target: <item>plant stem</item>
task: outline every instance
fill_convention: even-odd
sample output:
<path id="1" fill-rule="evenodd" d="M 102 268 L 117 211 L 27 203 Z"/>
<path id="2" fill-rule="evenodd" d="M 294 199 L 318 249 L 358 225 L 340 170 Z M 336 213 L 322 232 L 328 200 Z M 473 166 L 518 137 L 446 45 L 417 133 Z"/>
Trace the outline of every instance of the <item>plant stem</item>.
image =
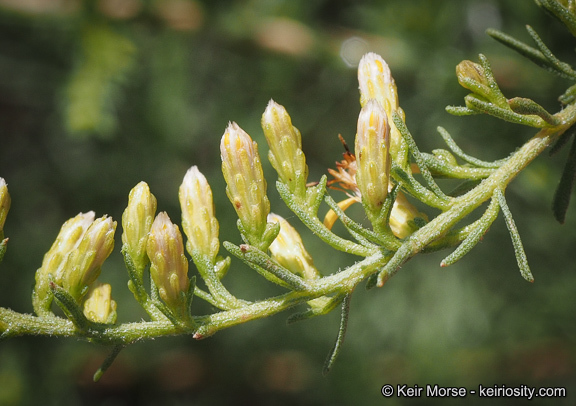
<path id="1" fill-rule="evenodd" d="M 570 105 L 554 116 L 562 123 L 555 127 L 542 129 L 479 185 L 464 195 L 450 201 L 450 207 L 404 241 L 396 252 L 376 248 L 366 253 L 366 257 L 340 272 L 315 280 L 307 281 L 306 290 L 294 291 L 268 299 L 208 315 L 194 317 L 193 327 L 177 326 L 168 321 L 162 320 L 147 322 L 124 323 L 118 326 L 102 326 L 84 331 L 78 330 L 71 321 L 56 316 L 40 317 L 18 313 L 6 308 L 0 308 L 0 339 L 24 335 L 46 335 L 64 337 L 78 337 L 108 345 L 126 345 L 142 339 L 151 339 L 163 336 L 181 334 L 193 334 L 194 338 L 199 339 L 209 336 L 220 330 L 252 320 L 268 317 L 324 295 L 337 294 L 343 295 L 351 293 L 360 282 L 382 269 L 379 280 L 380 285 L 397 271 L 401 264 L 449 231 L 453 226 L 491 197 L 496 189 L 502 190 L 534 159 L 548 146 L 576 122 L 576 105 Z M 367 247 L 355 246 L 367 251 Z"/>

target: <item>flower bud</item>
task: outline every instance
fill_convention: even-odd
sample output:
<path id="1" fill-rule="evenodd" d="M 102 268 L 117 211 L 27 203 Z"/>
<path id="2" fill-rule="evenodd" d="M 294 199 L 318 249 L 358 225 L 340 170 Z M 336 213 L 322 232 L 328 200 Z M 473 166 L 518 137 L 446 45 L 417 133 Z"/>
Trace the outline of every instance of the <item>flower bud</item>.
<path id="1" fill-rule="evenodd" d="M 188 292 L 190 284 L 188 277 L 188 261 L 184 254 L 184 250 L 182 237 L 177 225 L 173 224 L 168 216 L 165 212 L 161 212 L 156 217 L 153 223 L 147 243 L 147 252 L 151 262 L 150 272 L 153 280 L 158 290 L 160 296 L 167 306 L 177 314 L 183 315 L 186 310 L 186 295 Z"/>
<path id="2" fill-rule="evenodd" d="M 463 60 L 456 67 L 456 73 L 458 81 L 461 86 L 489 100 L 491 97 L 491 93 L 490 84 L 487 78 L 483 67 L 480 65 L 469 60 Z"/>
<path id="3" fill-rule="evenodd" d="M 308 173 L 308 169 L 302 147 L 301 135 L 297 128 L 292 125 L 291 119 L 285 108 L 272 100 L 270 100 L 261 120 L 263 130 L 270 149 L 268 156 L 272 165 L 277 172 L 281 181 L 286 184 L 291 192 L 301 197 L 305 196 L 306 182 Z"/>
<path id="4" fill-rule="evenodd" d="M 11 199 L 8 190 L 7 185 L 4 179 L 0 177 L 0 243 L 3 239 L 3 229 L 8 212 L 10 208 L 11 203 Z"/>
<path id="5" fill-rule="evenodd" d="M 397 196 L 391 211 L 389 223 L 391 229 L 394 235 L 399 238 L 404 238 L 410 235 L 419 228 L 414 221 L 416 218 L 420 218 L 426 221 L 428 220 L 426 215 L 418 211 L 416 207 L 411 204 L 402 192 L 398 192 Z"/>
<path id="6" fill-rule="evenodd" d="M 115 301 L 111 299 L 111 286 L 108 284 L 99 284 L 91 288 L 84 303 L 84 314 L 89 320 L 97 323 L 114 324 L 116 321 L 117 315 L 116 311 L 117 305 Z"/>
<path id="7" fill-rule="evenodd" d="M 208 257 L 211 263 L 214 263 L 217 254 L 219 250 L 219 241 L 218 237 L 219 229 L 219 224 L 214 214 L 214 208 L 212 192 L 209 184 L 204 176 L 196 166 L 192 166 L 187 172 L 179 189 L 179 198 L 182 211 L 182 228 L 188 238 L 187 248 L 190 253 L 195 250 Z"/>
<path id="8" fill-rule="evenodd" d="M 266 222 L 270 207 L 269 201 L 266 195 L 266 186 L 256 142 L 235 123 L 230 123 L 222 138 L 220 147 L 221 151 L 222 168 L 227 187 L 227 194 L 235 209 L 245 231 L 246 231 L 249 244 L 258 245 L 266 228 Z"/>
<path id="9" fill-rule="evenodd" d="M 49 288 L 50 276 L 53 278 L 54 282 L 60 285 L 66 268 L 65 266 L 69 257 L 79 244 L 86 231 L 94 220 L 94 211 L 86 213 L 81 213 L 64 223 L 55 241 L 48 252 L 44 255 L 42 266 L 37 270 L 35 278 L 36 282 L 33 294 L 33 303 L 35 312 L 40 316 L 44 316 L 50 313 L 50 308 L 52 301 L 52 295 Z"/>
<path id="10" fill-rule="evenodd" d="M 302 240 L 298 232 L 282 217 L 271 212 L 268 217 L 270 222 L 276 222 L 280 223 L 280 231 L 276 238 L 269 247 L 273 259 L 292 272 L 300 275 L 307 279 L 316 279 L 320 276 L 314 265 L 311 257 L 304 247 Z"/>
<path id="11" fill-rule="evenodd" d="M 361 97 L 361 106 L 363 107 L 372 99 L 376 99 L 382 106 L 388 115 L 399 107 L 397 89 L 389 67 L 382 57 L 374 53 L 368 53 L 362 57 L 359 64 L 358 71 L 358 75 Z"/>
<path id="12" fill-rule="evenodd" d="M 146 243 L 148 238 L 148 234 L 153 223 L 157 205 L 156 199 L 145 182 L 140 182 L 130 191 L 129 196 L 128 204 L 122 216 L 122 222 L 123 232 L 122 237 L 123 247 L 129 254 L 137 270 L 142 271 L 149 261 L 146 252 Z"/>
<path id="13" fill-rule="evenodd" d="M 101 266 L 111 253 L 114 247 L 114 236 L 117 223 L 106 216 L 97 219 L 88 227 L 81 240 L 78 246 L 70 255 L 67 260 L 61 283 L 63 288 L 67 290 L 74 299 L 79 300 L 86 294 L 87 290 L 96 280 L 100 274 Z"/>
<path id="14" fill-rule="evenodd" d="M 388 193 L 388 189 L 390 166 L 389 150 L 390 146 L 390 130 L 385 111 L 376 100 L 370 100 L 362 109 L 358 119 L 357 134 L 355 144 L 355 152 L 357 163 L 356 182 L 362 196 L 363 203 L 373 215 L 378 215 Z"/>
<path id="15" fill-rule="evenodd" d="M 401 167 L 405 167 L 408 163 L 408 149 L 406 143 L 398 130 L 392 120 L 392 113 L 397 112 L 404 120 L 404 115 L 402 110 L 399 106 L 397 89 L 389 67 L 382 57 L 374 53 L 368 53 L 362 57 L 359 64 L 358 71 L 358 77 L 361 96 L 360 100 L 362 108 L 372 99 L 377 100 L 384 109 L 386 113 L 390 127 L 390 155 Z"/>

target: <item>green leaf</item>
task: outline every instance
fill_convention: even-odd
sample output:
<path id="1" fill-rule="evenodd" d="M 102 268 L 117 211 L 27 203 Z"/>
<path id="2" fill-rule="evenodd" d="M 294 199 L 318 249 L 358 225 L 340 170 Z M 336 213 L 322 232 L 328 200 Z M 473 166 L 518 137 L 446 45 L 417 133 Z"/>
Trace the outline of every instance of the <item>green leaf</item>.
<path id="1" fill-rule="evenodd" d="M 459 246 L 452 253 L 442 260 L 440 266 L 445 267 L 453 264 L 459 260 L 469 252 L 474 247 L 475 247 L 497 217 L 499 210 L 498 200 L 493 197 L 488 208 L 479 220 L 477 224 Z"/>
<path id="2" fill-rule="evenodd" d="M 533 28 L 528 25 L 527 24 L 526 28 L 528 32 L 533 39 L 535 41 L 541 52 L 548 62 L 548 66 L 551 70 L 559 75 L 567 78 L 576 79 L 576 73 L 568 63 L 563 62 L 558 59 L 544 43 L 538 35 Z"/>
<path id="3" fill-rule="evenodd" d="M 536 2 L 539 6 L 544 8 L 548 10 L 564 24 L 576 38 L 576 16 L 558 0 L 536 0 Z"/>
<path id="4" fill-rule="evenodd" d="M 81 307 L 80 306 L 69 293 L 60 286 L 51 281 L 50 284 L 50 289 L 53 294 L 56 303 L 64 313 L 70 321 L 72 321 L 76 328 L 85 333 L 93 324 L 85 316 Z"/>
<path id="5" fill-rule="evenodd" d="M 567 89 L 565 93 L 561 95 L 558 99 L 562 104 L 567 105 L 575 102 L 576 100 L 576 85 L 573 85 Z"/>
<path id="6" fill-rule="evenodd" d="M 464 106 L 446 106 L 445 109 L 448 113 L 457 116 L 462 116 L 477 115 L 482 113 Z"/>
<path id="7" fill-rule="evenodd" d="M 558 222 L 562 224 L 564 223 L 570 200 L 576 176 L 576 138 L 574 138 L 559 184 L 554 195 L 552 208 L 553 210 L 554 216 Z"/>
<path id="8" fill-rule="evenodd" d="M 494 189 L 494 196 L 496 197 L 504 215 L 505 221 L 511 237 L 518 265 L 522 276 L 529 282 L 534 282 L 534 279 L 530 270 L 527 259 L 519 233 L 509 208 L 505 199 L 504 193 L 499 189 Z"/>
<path id="9" fill-rule="evenodd" d="M 339 329 L 336 341 L 326 360 L 323 370 L 323 376 L 327 375 L 332 367 L 340 352 L 344 341 L 347 328 L 350 308 L 350 304 L 351 294 L 347 294 L 342 301 L 342 305 L 341 320 Z"/>
<path id="10" fill-rule="evenodd" d="M 304 279 L 285 268 L 257 248 L 244 243 L 239 247 L 229 242 L 224 242 L 223 245 L 230 253 L 238 258 L 267 279 L 267 280 L 291 290 L 301 291 L 305 291 L 309 289 L 308 285 Z"/>
<path id="11" fill-rule="evenodd" d="M 98 382 L 103 375 L 106 371 L 112 364 L 121 351 L 126 346 L 122 344 L 123 345 L 118 345 L 114 346 L 111 352 L 100 367 L 95 373 L 93 377 L 93 382 Z"/>
<path id="12" fill-rule="evenodd" d="M 455 155 L 467 162 L 471 164 L 479 167 L 488 168 L 497 168 L 501 166 L 507 159 L 503 159 L 490 162 L 481 160 L 467 154 L 459 147 L 450 135 L 444 128 L 439 126 L 437 129 L 447 145 Z"/>
<path id="13" fill-rule="evenodd" d="M 335 234 L 329 229 L 316 217 L 316 213 L 311 214 L 310 207 L 303 207 L 296 202 L 286 185 L 281 182 L 276 182 L 277 189 L 281 197 L 290 210 L 301 220 L 303 224 L 322 240 L 335 249 L 360 256 L 365 256 L 370 255 L 372 249 L 345 239 Z M 314 205 L 319 196 L 314 196 L 314 199 L 308 204 Z M 321 202 L 323 199 L 323 194 L 319 198 Z"/>
<path id="14" fill-rule="evenodd" d="M 551 148 L 549 152 L 549 156 L 553 156 L 563 148 L 568 142 L 571 138 L 571 137 L 575 135 L 576 131 L 567 131 L 562 134 Z"/>
<path id="15" fill-rule="evenodd" d="M 419 183 L 413 176 L 402 169 L 399 165 L 392 161 L 391 166 L 391 171 L 390 173 L 393 178 L 400 186 L 417 199 L 423 202 L 429 206 L 444 210 L 449 209 L 449 198 L 443 199 Z"/>
<path id="16" fill-rule="evenodd" d="M 420 170 L 422 176 L 428 185 L 429 189 L 441 199 L 444 200 L 449 200 L 449 197 L 444 194 L 444 193 L 437 184 L 427 167 L 425 162 L 413 138 L 401 117 L 395 112 L 393 114 L 393 120 L 396 127 L 406 142 L 413 157 Z"/>
<path id="17" fill-rule="evenodd" d="M 511 109 L 516 113 L 524 115 L 537 115 L 545 121 L 552 126 L 557 126 L 561 124 L 561 121 L 552 115 L 548 112 L 541 106 L 532 100 L 531 99 L 516 97 L 507 101 Z"/>
<path id="18" fill-rule="evenodd" d="M 547 124 L 544 120 L 537 116 L 528 116 L 516 113 L 510 109 L 506 109 L 499 107 L 492 103 L 482 100 L 478 97 L 472 94 L 470 94 L 465 97 L 465 101 L 467 106 L 481 112 L 491 115 L 509 122 L 520 124 L 537 128 L 542 128 L 547 126 Z"/>
<path id="19" fill-rule="evenodd" d="M 494 29 L 489 29 L 485 32 L 490 36 L 504 45 L 514 50 L 522 55 L 526 57 L 538 65 L 547 68 L 549 67 L 549 63 L 545 56 L 542 53 L 542 52 L 528 45 L 523 42 L 518 40 L 513 37 L 498 30 Z"/>

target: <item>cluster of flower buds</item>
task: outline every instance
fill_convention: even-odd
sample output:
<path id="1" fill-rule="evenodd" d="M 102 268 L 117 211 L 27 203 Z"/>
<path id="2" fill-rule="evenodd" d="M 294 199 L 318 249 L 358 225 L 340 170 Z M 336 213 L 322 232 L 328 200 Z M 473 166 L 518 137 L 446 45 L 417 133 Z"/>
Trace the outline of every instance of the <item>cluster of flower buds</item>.
<path id="1" fill-rule="evenodd" d="M 114 235 L 117 223 L 107 216 L 96 219 L 94 212 L 80 213 L 80 214 L 64 223 L 56 240 L 44 257 L 42 265 L 36 272 L 36 283 L 33 295 L 34 309 L 39 316 L 46 316 L 52 314 L 50 307 L 53 299 L 53 295 L 50 286 L 51 282 L 64 289 L 76 303 L 80 305 L 89 289 L 99 276 L 102 265 L 114 248 Z"/>
<path id="2" fill-rule="evenodd" d="M 403 113 L 398 104 L 397 90 L 388 65 L 379 55 L 368 53 L 361 60 L 358 71 L 362 107 L 358 120 L 357 133 L 355 141 L 355 155 L 346 150 L 344 161 L 337 163 L 338 171 L 329 170 L 334 179 L 330 184 L 338 184 L 349 193 L 349 198 L 339 203 L 340 208 L 344 210 L 356 201 L 362 201 L 367 214 L 376 230 L 384 230 L 387 226 L 381 222 L 386 220 L 386 214 L 381 211 L 385 208 L 384 204 L 392 185 L 390 181 L 390 169 L 392 161 L 404 168 L 408 168 L 408 147 L 392 120 L 392 114 L 396 112 L 403 120 Z M 425 215 L 419 212 L 406 198 L 402 193 L 398 192 L 390 213 L 388 226 L 396 237 L 404 238 L 417 229 L 413 219 L 418 217 L 426 219 Z M 324 222 L 330 228 L 336 219 L 336 213 L 329 211 Z"/>
<path id="3" fill-rule="evenodd" d="M 362 57 L 359 64 L 358 71 L 358 77 L 360 92 L 360 101 L 362 108 L 371 100 L 375 100 L 384 108 L 390 127 L 390 155 L 395 162 L 404 169 L 408 164 L 408 148 L 405 141 L 393 122 L 392 117 L 393 113 L 397 113 L 404 120 L 404 112 L 399 106 L 398 95 L 396 85 L 389 68 L 387 64 L 382 57 L 374 53 L 368 53 Z"/>

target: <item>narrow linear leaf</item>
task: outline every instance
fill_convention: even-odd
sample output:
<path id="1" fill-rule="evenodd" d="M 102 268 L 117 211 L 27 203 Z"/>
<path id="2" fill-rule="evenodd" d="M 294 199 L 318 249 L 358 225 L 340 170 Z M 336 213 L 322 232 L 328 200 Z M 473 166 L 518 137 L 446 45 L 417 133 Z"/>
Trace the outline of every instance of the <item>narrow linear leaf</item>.
<path id="1" fill-rule="evenodd" d="M 397 249 L 399 245 L 397 240 L 390 234 L 381 235 L 371 230 L 367 229 L 347 216 L 343 210 L 338 205 L 330 195 L 326 195 L 325 200 L 329 207 L 333 210 L 344 225 L 351 233 L 355 233 L 364 238 L 372 243 L 376 243 L 383 246 L 388 249 Z M 393 197 L 396 195 L 389 192 L 389 196 Z"/>
<path id="2" fill-rule="evenodd" d="M 440 266 L 445 267 L 453 264 L 463 257 L 474 247 L 475 247 L 497 217 L 499 210 L 499 205 L 497 199 L 493 197 L 488 208 L 487 209 L 480 219 L 478 224 L 462 242 L 452 253 L 442 260 Z"/>
<path id="3" fill-rule="evenodd" d="M 456 197 L 461 196 L 468 192 L 477 186 L 482 181 L 479 179 L 474 179 L 472 180 L 466 180 L 461 183 L 449 192 L 449 196 Z"/>
<path id="4" fill-rule="evenodd" d="M 448 208 L 449 198 L 442 199 L 417 181 L 413 176 L 402 169 L 399 165 L 392 161 L 391 166 L 391 171 L 390 173 L 394 180 L 399 183 L 401 187 L 414 197 L 423 202 L 429 206 L 444 210 Z"/>
<path id="5" fill-rule="evenodd" d="M 436 128 L 440 134 L 447 145 L 454 154 L 462 159 L 467 162 L 473 165 L 486 168 L 497 168 L 501 166 L 508 159 L 503 159 L 490 162 L 481 160 L 467 154 L 458 146 L 454 140 L 450 135 L 447 130 L 440 126 Z"/>
<path id="6" fill-rule="evenodd" d="M 549 152 L 549 156 L 553 156 L 554 155 L 558 152 L 567 144 L 571 137 L 575 135 L 576 133 L 575 131 L 567 131 L 562 134 L 551 148 Z"/>
<path id="7" fill-rule="evenodd" d="M 511 109 L 516 113 L 524 115 L 536 115 L 552 126 L 556 126 L 561 124 L 561 121 L 552 115 L 541 106 L 532 100 L 531 99 L 516 97 L 507 101 Z"/>
<path id="8" fill-rule="evenodd" d="M 351 294 L 347 294 L 342 301 L 342 305 L 341 320 L 337 338 L 335 343 L 326 360 L 323 370 L 323 376 L 327 375 L 332 367 L 340 352 L 344 341 L 347 328 L 349 315 L 350 307 Z"/>
<path id="9" fill-rule="evenodd" d="M 422 157 L 430 171 L 436 175 L 448 178 L 457 179 L 467 179 L 471 180 L 476 179 L 484 179 L 494 172 L 494 169 L 490 168 L 472 168 L 468 166 L 453 165 L 439 158 L 438 156 L 426 153 L 422 153 Z"/>
<path id="10" fill-rule="evenodd" d="M 268 280 L 276 284 L 291 290 L 304 291 L 308 289 L 307 283 L 300 277 L 294 274 L 287 269 L 283 267 L 263 252 L 252 246 L 244 244 L 239 247 L 229 242 L 224 242 L 223 245 L 230 253 L 241 260 Z"/>
<path id="11" fill-rule="evenodd" d="M 377 286 L 382 287 L 388 279 L 394 275 L 402 265 L 404 263 L 408 260 L 413 253 L 412 250 L 412 242 L 409 237 L 388 262 L 382 269 L 378 274 Z"/>
<path id="12" fill-rule="evenodd" d="M 81 331 L 87 331 L 92 324 L 85 316 L 81 308 L 70 294 L 60 286 L 53 282 L 50 282 L 50 288 L 53 294 L 56 303 L 64 313 L 70 321 L 72 321 L 76 328 Z"/>
<path id="13" fill-rule="evenodd" d="M 548 66 L 556 73 L 567 78 L 576 78 L 576 73 L 569 64 L 561 61 L 557 58 L 545 44 L 540 37 L 536 32 L 531 26 L 527 25 L 526 28 L 528 32 L 532 38 L 536 43 L 542 54 L 546 59 L 549 63 Z"/>
<path id="14" fill-rule="evenodd" d="M 93 382 L 98 382 L 107 370 L 112 364 L 121 351 L 126 346 L 122 345 L 117 345 L 113 347 L 111 352 L 104 361 L 100 367 L 95 373 L 93 377 Z"/>
<path id="15" fill-rule="evenodd" d="M 505 109 L 495 105 L 495 104 L 482 100 L 474 95 L 470 94 L 465 97 L 465 101 L 468 106 L 482 112 L 504 120 L 510 122 L 533 127 L 536 128 L 542 128 L 547 126 L 547 124 L 544 120 L 537 116 L 529 116 L 516 113 L 509 109 Z"/>
<path id="16" fill-rule="evenodd" d="M 507 227 L 510 233 L 516 257 L 520 272 L 524 279 L 530 282 L 534 281 L 523 246 L 520 236 L 510 210 L 505 199 L 504 193 L 499 189 L 495 189 L 494 193 L 503 212 Z"/>
<path id="17" fill-rule="evenodd" d="M 536 3 L 540 6 L 548 10 L 566 26 L 575 37 L 576 35 L 576 16 L 573 15 L 570 10 L 562 5 L 560 1 L 554 0 L 536 0 Z"/>
<path id="18" fill-rule="evenodd" d="M 288 207 L 302 222 L 308 228 L 323 241 L 336 249 L 359 256 L 366 256 L 370 254 L 372 249 L 343 238 L 335 234 L 329 229 L 316 217 L 316 212 L 312 215 L 308 207 L 303 207 L 295 201 L 287 187 L 281 182 L 276 183 L 279 194 Z M 323 195 L 318 199 L 323 200 Z"/>
<path id="19" fill-rule="evenodd" d="M 428 169 L 424 160 L 413 138 L 401 117 L 397 113 L 393 113 L 393 120 L 396 127 L 401 134 L 408 145 L 411 153 L 420 169 L 421 174 L 431 191 L 437 195 L 440 199 L 447 200 L 449 199 L 439 187 Z"/>
<path id="20" fill-rule="evenodd" d="M 491 91 L 489 101 L 499 107 L 503 108 L 507 108 L 507 100 L 500 89 L 498 84 L 495 79 L 488 59 L 486 56 L 480 53 L 479 58 L 480 63 L 484 71 L 483 73 L 486 80 Z"/>
<path id="21" fill-rule="evenodd" d="M 572 104 L 576 99 L 576 85 L 573 85 L 567 89 L 558 99 L 561 103 L 565 105 Z"/>
<path id="22" fill-rule="evenodd" d="M 448 113 L 457 116 L 464 116 L 477 115 L 482 113 L 464 106 L 446 106 L 445 109 Z"/>
<path id="23" fill-rule="evenodd" d="M 329 207 L 332 209 L 342 223 L 348 230 L 350 232 L 362 237 L 364 239 L 373 243 L 382 244 L 383 242 L 379 235 L 373 231 L 368 229 L 364 227 L 360 224 L 348 217 L 342 209 L 338 204 L 331 196 L 327 194 L 324 198 Z"/>
<path id="24" fill-rule="evenodd" d="M 485 32 L 493 38 L 504 45 L 514 50 L 520 54 L 526 57 L 538 65 L 544 67 L 548 69 L 550 67 L 549 62 L 545 56 L 538 50 L 528 45 L 523 42 L 518 40 L 511 36 L 500 31 L 493 29 L 489 29 Z"/>
<path id="25" fill-rule="evenodd" d="M 564 224 L 566 215 L 569 205 L 576 175 L 576 137 L 572 143 L 568 157 L 564 167 L 560 181 L 554 195 L 552 207 L 555 219 L 560 223 Z"/>

